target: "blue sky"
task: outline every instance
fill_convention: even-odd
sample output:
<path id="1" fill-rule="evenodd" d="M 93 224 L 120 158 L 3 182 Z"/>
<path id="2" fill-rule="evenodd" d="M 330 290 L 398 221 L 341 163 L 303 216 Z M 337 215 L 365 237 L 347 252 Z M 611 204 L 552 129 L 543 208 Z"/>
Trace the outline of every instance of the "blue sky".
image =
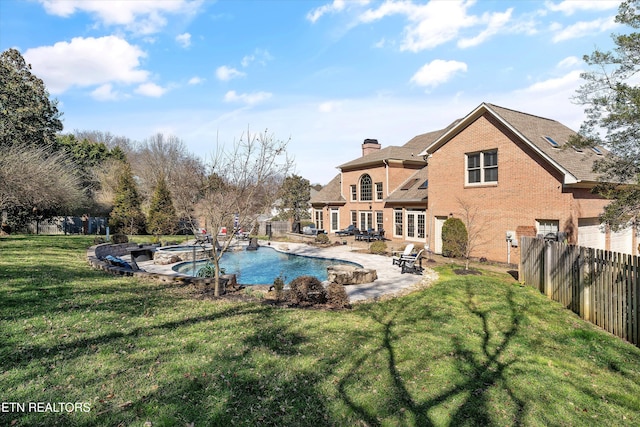
<path id="1" fill-rule="evenodd" d="M 614 46 L 610 34 L 626 30 L 613 22 L 620 1 L 373 1 L 241 0 L 237 1 L 165 0 L 0 0 L 0 51 L 17 47 L 59 103 L 65 130 L 99 130 L 141 141 L 159 132 L 180 138 L 192 153 L 208 160 L 218 144 L 230 143 L 247 131 L 268 131 L 280 139 L 290 139 L 289 152 L 296 158 L 296 172 L 316 183 L 326 183 L 338 172 L 335 166 L 360 156 L 362 140 L 376 137 L 383 146 L 401 145 L 416 135 L 445 127 L 484 102 L 554 119 L 576 130 L 584 119 L 583 108 L 570 100 L 581 83 L 580 72 L 586 69 L 581 57 L 597 48 L 607 50 Z"/>

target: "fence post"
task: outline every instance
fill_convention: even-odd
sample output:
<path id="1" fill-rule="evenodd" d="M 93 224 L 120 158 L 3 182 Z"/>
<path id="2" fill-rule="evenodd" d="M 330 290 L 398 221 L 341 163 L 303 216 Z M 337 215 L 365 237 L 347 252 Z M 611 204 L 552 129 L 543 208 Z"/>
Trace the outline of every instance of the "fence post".
<path id="1" fill-rule="evenodd" d="M 545 247 L 544 250 L 544 267 L 543 282 L 544 294 L 549 297 L 553 296 L 552 295 L 551 288 L 552 279 L 551 281 L 552 263 L 553 261 L 551 243 L 547 241 L 544 242 Z"/>
<path id="2" fill-rule="evenodd" d="M 580 316 L 585 320 L 590 321 L 591 303 L 590 290 L 592 281 L 593 261 L 590 248 L 580 247 L 581 268 L 579 280 L 580 294 L 581 292 L 580 300 L 581 298 Z"/>

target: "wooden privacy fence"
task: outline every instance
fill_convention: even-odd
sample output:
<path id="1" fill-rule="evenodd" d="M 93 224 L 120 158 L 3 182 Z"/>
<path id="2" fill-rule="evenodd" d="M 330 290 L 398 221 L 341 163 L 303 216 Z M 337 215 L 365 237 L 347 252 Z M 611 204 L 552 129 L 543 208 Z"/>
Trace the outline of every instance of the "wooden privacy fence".
<path id="1" fill-rule="evenodd" d="M 521 244 L 521 255 L 519 277 L 526 285 L 535 287 L 550 298 L 560 303 L 580 316 L 611 333 L 640 347 L 640 257 L 626 254 L 566 244 L 523 236 Z"/>

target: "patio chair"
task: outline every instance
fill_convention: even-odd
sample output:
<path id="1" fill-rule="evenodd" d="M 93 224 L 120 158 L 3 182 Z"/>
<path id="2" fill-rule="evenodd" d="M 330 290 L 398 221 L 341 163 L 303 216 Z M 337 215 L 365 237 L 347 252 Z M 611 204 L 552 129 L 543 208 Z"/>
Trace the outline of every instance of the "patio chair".
<path id="1" fill-rule="evenodd" d="M 402 253 L 398 252 L 393 252 L 396 254 L 400 254 L 392 256 L 392 265 L 396 265 L 400 266 L 403 260 L 407 259 L 411 259 L 415 258 L 411 254 L 414 248 L 414 244 L 408 244 Z"/>
<path id="2" fill-rule="evenodd" d="M 425 250 L 420 250 L 417 254 L 415 258 L 411 260 L 408 259 L 403 261 L 401 265 L 401 274 L 407 273 L 422 274 L 424 270 L 421 264 L 422 259 L 422 255 Z"/>
<path id="3" fill-rule="evenodd" d="M 355 233 L 356 227 L 352 224 L 350 225 L 344 229 L 340 230 L 335 233 L 338 236 L 345 236 L 352 235 Z"/>
<path id="4" fill-rule="evenodd" d="M 202 230 L 203 231 L 196 232 L 195 235 L 196 244 L 201 244 L 212 243 L 212 238 L 210 234 L 206 233 L 206 231 Z"/>

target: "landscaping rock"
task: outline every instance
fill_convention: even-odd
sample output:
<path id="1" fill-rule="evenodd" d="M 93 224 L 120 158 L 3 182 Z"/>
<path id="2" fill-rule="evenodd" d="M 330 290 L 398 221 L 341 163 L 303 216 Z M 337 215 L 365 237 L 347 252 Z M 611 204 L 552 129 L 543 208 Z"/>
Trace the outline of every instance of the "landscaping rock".
<path id="1" fill-rule="evenodd" d="M 168 255 L 164 254 L 160 255 L 161 254 L 154 256 L 154 264 L 160 265 L 164 265 L 173 264 L 181 261 L 180 257 L 176 255 Z"/>
<path id="2" fill-rule="evenodd" d="M 335 283 L 345 285 L 350 285 L 370 283 L 377 279 L 377 272 L 373 269 L 368 269 L 347 265 L 336 265 L 327 267 L 328 279 L 329 283 Z"/>

